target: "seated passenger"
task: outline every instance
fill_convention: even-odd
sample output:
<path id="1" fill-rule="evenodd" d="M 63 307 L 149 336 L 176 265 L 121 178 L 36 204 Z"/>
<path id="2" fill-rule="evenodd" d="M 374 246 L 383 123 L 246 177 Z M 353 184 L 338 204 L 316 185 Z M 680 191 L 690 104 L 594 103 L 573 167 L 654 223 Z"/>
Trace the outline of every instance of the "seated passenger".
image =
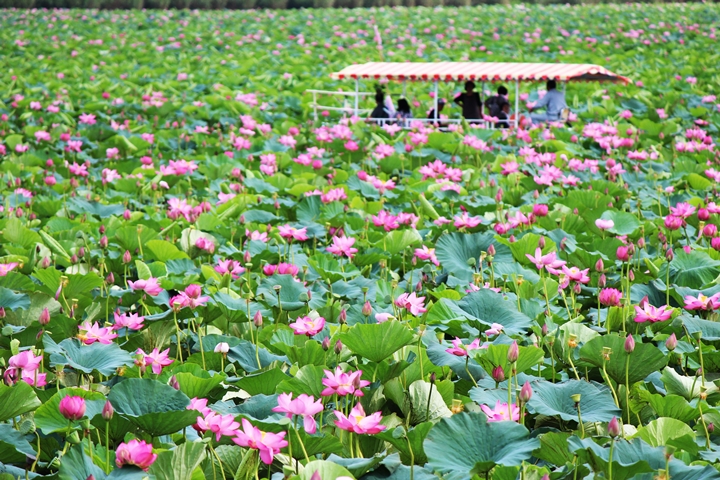
<path id="1" fill-rule="evenodd" d="M 375 99 L 376 105 L 370 114 L 368 120 L 378 120 L 389 119 L 390 117 L 389 113 L 385 105 L 385 95 L 382 89 L 376 87 Z M 379 125 L 380 124 L 385 122 L 378 121 Z"/>
<path id="2" fill-rule="evenodd" d="M 496 117 L 499 121 L 495 123 L 495 128 L 509 128 L 510 124 L 509 120 L 510 106 L 507 102 L 502 105 L 502 109 Z"/>
<path id="3" fill-rule="evenodd" d="M 397 109 L 395 115 L 395 117 L 400 125 L 404 126 L 407 124 L 407 120 L 412 119 L 412 114 L 409 102 L 404 98 L 399 98 L 397 105 Z"/>
<path id="4" fill-rule="evenodd" d="M 506 87 L 500 86 L 497 90 L 497 95 L 489 97 L 485 102 L 485 106 L 487 110 L 487 114 L 493 117 L 500 118 L 500 115 L 503 110 L 504 105 L 509 105 L 507 97 L 508 91 Z"/>
<path id="5" fill-rule="evenodd" d="M 531 113 L 530 117 L 533 123 L 538 123 L 560 121 L 563 110 L 567 108 L 564 94 L 556 89 L 557 85 L 555 80 L 549 80 L 546 85 L 547 87 L 547 92 L 544 97 L 537 102 L 528 110 L 531 112 L 538 109 L 545 108 L 545 113 Z"/>
<path id="6" fill-rule="evenodd" d="M 439 99 L 437 103 L 438 107 L 437 117 L 438 121 L 440 118 L 440 114 L 442 111 L 445 105 L 445 101 L 443 99 Z M 436 116 L 434 108 L 428 112 L 427 117 L 427 118 L 432 120 L 434 121 Z"/>

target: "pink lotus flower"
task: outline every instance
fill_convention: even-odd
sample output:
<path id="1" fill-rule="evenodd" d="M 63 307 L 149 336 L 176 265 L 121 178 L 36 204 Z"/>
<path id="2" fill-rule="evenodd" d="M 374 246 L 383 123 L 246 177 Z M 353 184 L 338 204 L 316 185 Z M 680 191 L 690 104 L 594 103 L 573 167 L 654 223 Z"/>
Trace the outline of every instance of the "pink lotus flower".
<path id="1" fill-rule="evenodd" d="M 205 398 L 199 398 L 195 397 L 190 400 L 190 404 L 185 408 L 188 410 L 193 410 L 198 411 L 201 415 L 206 416 L 214 411 L 207 406 L 208 400 Z"/>
<path id="2" fill-rule="evenodd" d="M 361 404 L 357 403 L 352 409 L 348 418 L 341 412 L 337 410 L 335 412 L 336 419 L 335 424 L 340 429 L 360 434 L 376 434 L 381 432 L 387 428 L 380 424 L 382 417 L 380 411 L 367 416 Z"/>
<path id="3" fill-rule="evenodd" d="M 110 160 L 115 159 L 119 157 L 119 149 L 115 147 L 111 147 L 106 149 L 106 158 Z"/>
<path id="4" fill-rule="evenodd" d="M 333 240 L 333 245 L 326 248 L 327 251 L 333 254 L 340 256 L 345 256 L 352 260 L 354 254 L 358 252 L 358 248 L 353 248 L 356 239 L 352 237 L 339 236 L 341 237 L 334 236 L 332 240 Z"/>
<path id="5" fill-rule="evenodd" d="M 84 113 L 79 115 L 79 123 L 81 124 L 92 125 L 96 123 L 96 116 L 93 114 L 86 114 Z"/>
<path id="6" fill-rule="evenodd" d="M 268 276 L 272 275 L 276 273 L 280 275 L 291 275 L 296 276 L 299 272 L 299 268 L 295 265 L 283 262 L 277 265 L 273 265 L 267 264 L 263 266 L 263 273 Z"/>
<path id="7" fill-rule="evenodd" d="M 400 308 L 404 308 L 410 311 L 411 314 L 417 316 L 423 313 L 428 312 L 424 305 L 425 297 L 417 297 L 414 291 L 410 294 L 406 293 L 401 294 L 395 301 L 395 305 Z"/>
<path id="8" fill-rule="evenodd" d="M 671 214 L 676 217 L 687 218 L 693 215 L 696 211 L 696 207 L 684 202 L 680 202 L 675 206 L 670 208 Z"/>
<path id="9" fill-rule="evenodd" d="M 41 387 L 46 385 L 46 373 L 39 373 L 38 371 L 42 362 L 42 356 L 35 356 L 32 350 L 25 350 L 9 358 L 8 367 L 4 373 L 4 379 L 8 385 L 13 385 L 19 379 L 32 386 Z"/>
<path id="10" fill-rule="evenodd" d="M 518 421 L 520 417 L 520 408 L 514 403 L 508 408 L 508 403 L 503 403 L 497 399 L 494 410 L 485 405 L 481 405 L 482 412 L 488 417 L 488 422 L 507 421 Z"/>
<path id="11" fill-rule="evenodd" d="M 492 323 L 491 328 L 487 330 L 483 333 L 487 336 L 499 335 L 503 330 L 503 325 L 498 323 Z"/>
<path id="12" fill-rule="evenodd" d="M 289 419 L 294 415 L 301 416 L 303 420 L 303 426 L 306 432 L 310 434 L 314 434 L 317 428 L 317 424 L 314 418 L 315 415 L 321 412 L 324 408 L 321 399 L 315 401 L 314 397 L 304 394 L 300 394 L 296 399 L 292 400 L 292 394 L 283 393 L 278 396 L 278 406 L 271 410 L 275 412 L 286 413 Z"/>
<path id="13" fill-rule="evenodd" d="M 84 321 L 79 327 L 79 331 L 77 338 L 82 341 L 86 345 L 90 345 L 96 342 L 99 342 L 103 344 L 111 344 L 113 339 L 117 338 L 117 334 L 113 332 L 111 328 L 105 327 L 100 327 L 98 323 L 96 322 L 91 325 L 89 321 Z"/>
<path id="14" fill-rule="evenodd" d="M 292 323 L 288 325 L 293 330 L 295 335 L 306 335 L 309 337 L 313 336 L 320 332 L 325 326 L 326 320 L 322 317 L 313 318 L 309 316 L 305 316 L 303 317 L 299 317 Z"/>
<path id="15" fill-rule="evenodd" d="M 600 291 L 599 296 L 599 300 L 602 305 L 607 306 L 617 306 L 619 305 L 623 295 L 619 290 L 612 288 L 605 288 Z"/>
<path id="16" fill-rule="evenodd" d="M 134 282 L 132 281 L 127 281 L 130 288 L 136 291 L 141 290 L 151 296 L 156 296 L 160 294 L 163 290 L 160 286 L 157 278 L 153 277 L 145 280 L 140 279 Z"/>
<path id="17" fill-rule="evenodd" d="M 456 337 L 452 342 L 453 347 L 445 350 L 446 352 L 456 356 L 463 357 L 467 357 L 471 351 L 476 350 L 481 348 L 480 344 L 480 340 L 477 338 L 467 345 L 463 344 L 460 338 Z"/>
<path id="18" fill-rule="evenodd" d="M 143 327 L 144 317 L 140 316 L 136 313 L 129 314 L 127 313 L 120 313 L 117 309 L 114 313 L 114 324 L 112 328 L 115 330 L 118 330 L 122 328 L 127 328 L 133 330 L 141 330 Z"/>
<path id="19" fill-rule="evenodd" d="M 482 217 L 476 216 L 471 217 L 467 212 L 464 212 L 460 215 L 454 217 L 454 226 L 457 228 L 474 228 L 482 223 Z"/>
<path id="20" fill-rule="evenodd" d="M 653 323 L 667 320 L 672 316 L 673 310 L 666 305 L 658 308 L 646 303 L 642 308 L 636 305 L 634 307 L 636 314 L 634 321 L 638 323 L 642 323 L 648 321 Z"/>
<path id="21" fill-rule="evenodd" d="M 251 424 L 247 419 L 243 418 L 242 423 L 243 429 L 238 431 L 237 436 L 231 440 L 239 446 L 259 450 L 261 460 L 267 465 L 272 464 L 274 455 L 279 453 L 282 448 L 287 447 L 288 443 L 284 438 L 287 432 L 281 432 L 277 434 L 269 432 L 264 432 Z"/>
<path id="22" fill-rule="evenodd" d="M 0 264 L 0 276 L 5 276 L 19 265 L 18 263 L 12 262 L 14 263 Z"/>
<path id="23" fill-rule="evenodd" d="M 157 455 L 152 452 L 152 445 L 142 440 L 134 439 L 126 443 L 121 443 L 116 450 L 116 467 L 121 468 L 125 465 L 131 465 L 136 466 L 145 471 L 156 461 Z"/>
<path id="24" fill-rule="evenodd" d="M 562 267 L 562 272 L 571 280 L 579 283 L 586 284 L 590 281 L 590 277 L 588 275 L 589 269 L 580 270 L 578 267 L 574 267 L 568 268 L 564 265 Z"/>
<path id="25" fill-rule="evenodd" d="M 614 221 L 612 220 L 597 219 L 595 222 L 596 227 L 602 230 L 606 230 L 610 229 L 614 227 Z"/>
<path id="26" fill-rule="evenodd" d="M 210 431 L 214 433 L 217 441 L 219 442 L 222 436 L 233 437 L 237 435 L 240 424 L 237 422 L 232 414 L 221 415 L 212 411 L 203 416 L 198 416 L 196 422 L 197 429 L 202 432 Z"/>
<path id="27" fill-rule="evenodd" d="M 684 297 L 685 304 L 684 308 L 687 310 L 715 310 L 720 308 L 720 293 L 717 293 L 709 297 L 701 293 L 696 297 L 691 296 L 689 295 Z"/>
<path id="28" fill-rule="evenodd" d="M 415 249 L 415 256 L 422 260 L 430 260 L 434 265 L 439 266 L 440 264 L 436 256 L 435 252 L 435 248 L 429 248 L 423 244 L 424 247 Z"/>
<path id="29" fill-rule="evenodd" d="M 307 228 L 305 227 L 298 229 L 289 225 L 282 225 L 277 227 L 282 238 L 297 240 L 298 241 L 304 241 L 308 239 L 307 232 Z"/>
<path id="30" fill-rule="evenodd" d="M 542 251 L 540 247 L 536 248 L 534 256 L 529 255 L 531 254 L 526 254 L 526 257 L 540 270 L 545 268 L 552 273 L 555 273 L 552 271 L 560 268 L 566 264 L 566 261 L 558 260 L 556 256 L 556 252 L 551 252 L 545 255 L 542 255 Z"/>
<path id="31" fill-rule="evenodd" d="M 202 286 L 195 284 L 191 284 L 182 292 L 170 299 L 169 304 L 174 308 L 189 308 L 194 309 L 198 307 L 205 306 L 211 297 L 202 295 Z"/>
<path id="32" fill-rule="evenodd" d="M 59 411 L 67 420 L 79 420 L 85 415 L 86 407 L 85 398 L 78 396 L 66 396 L 60 400 L 59 407 Z"/>
<path id="33" fill-rule="evenodd" d="M 140 347 L 135 353 L 142 356 L 141 358 L 135 360 L 135 364 L 139 366 L 142 371 L 149 365 L 154 374 L 159 375 L 164 367 L 171 364 L 175 361 L 168 358 L 169 348 L 161 352 L 160 352 L 158 348 L 154 348 L 150 354 L 145 353 Z"/>
<path id="34" fill-rule="evenodd" d="M 245 268 L 241 266 L 240 262 L 233 260 L 219 260 L 218 265 L 214 267 L 215 271 L 222 275 L 229 273 L 233 279 L 238 279 L 241 274 L 245 272 Z"/>
<path id="35" fill-rule="evenodd" d="M 369 385 L 370 381 L 361 380 L 362 370 L 351 372 L 343 372 L 341 367 L 337 366 L 334 373 L 328 370 L 324 370 L 325 376 L 321 383 L 326 387 L 321 393 L 322 396 L 331 396 L 336 394 L 339 396 L 353 395 L 357 397 L 365 396 L 361 389 Z"/>

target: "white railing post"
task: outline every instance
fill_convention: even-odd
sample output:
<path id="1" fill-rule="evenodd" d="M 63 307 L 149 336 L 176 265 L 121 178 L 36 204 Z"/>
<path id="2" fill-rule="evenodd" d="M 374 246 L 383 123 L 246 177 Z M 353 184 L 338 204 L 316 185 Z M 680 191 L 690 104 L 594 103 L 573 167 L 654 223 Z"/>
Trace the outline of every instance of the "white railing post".
<path id="1" fill-rule="evenodd" d="M 434 118 L 436 124 L 439 117 L 438 106 L 438 82 L 436 79 L 434 82 Z"/>
<path id="2" fill-rule="evenodd" d="M 314 121 L 316 122 L 318 121 L 318 117 L 317 108 L 318 107 L 317 102 L 317 96 L 316 92 L 312 92 L 313 94 L 313 103 L 314 117 Z"/>
<path id="3" fill-rule="evenodd" d="M 519 120 L 520 116 L 519 111 L 519 79 L 517 79 L 515 83 L 516 83 L 515 96 L 515 125 L 516 129 L 519 128 Z"/>
<path id="4" fill-rule="evenodd" d="M 353 111 L 354 116 L 358 116 L 359 102 L 359 81 L 357 78 L 355 81 L 355 96 L 354 109 L 354 113 Z"/>

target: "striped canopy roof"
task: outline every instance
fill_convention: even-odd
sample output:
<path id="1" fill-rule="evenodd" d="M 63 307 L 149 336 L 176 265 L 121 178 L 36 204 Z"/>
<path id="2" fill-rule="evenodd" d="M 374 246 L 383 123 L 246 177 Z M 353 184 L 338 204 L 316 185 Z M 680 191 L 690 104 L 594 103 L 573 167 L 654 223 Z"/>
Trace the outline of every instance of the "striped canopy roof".
<path id="1" fill-rule="evenodd" d="M 370 63 L 351 65 L 338 72 L 330 74 L 333 79 L 372 79 L 432 81 L 461 81 L 472 80 L 493 82 L 494 81 L 542 81 L 553 79 L 560 81 L 588 81 L 629 83 L 628 77 L 618 75 L 600 66 L 590 64 L 518 63 L 476 62 L 437 62 L 433 63 L 407 62 L 370 62 Z"/>

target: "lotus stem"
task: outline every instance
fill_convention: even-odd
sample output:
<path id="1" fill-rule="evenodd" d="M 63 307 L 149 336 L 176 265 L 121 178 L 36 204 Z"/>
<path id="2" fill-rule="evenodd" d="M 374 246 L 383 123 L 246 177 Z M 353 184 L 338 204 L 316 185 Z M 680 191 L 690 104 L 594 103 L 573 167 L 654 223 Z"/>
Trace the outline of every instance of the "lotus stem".
<path id="1" fill-rule="evenodd" d="M 475 380 L 469 369 L 469 356 L 466 355 L 465 370 L 468 375 L 476 388 L 478 385 Z"/>
<path id="2" fill-rule="evenodd" d="M 614 436 L 611 440 L 610 448 L 609 452 L 608 471 L 608 480 L 612 480 L 612 468 L 613 458 L 615 439 Z"/>

